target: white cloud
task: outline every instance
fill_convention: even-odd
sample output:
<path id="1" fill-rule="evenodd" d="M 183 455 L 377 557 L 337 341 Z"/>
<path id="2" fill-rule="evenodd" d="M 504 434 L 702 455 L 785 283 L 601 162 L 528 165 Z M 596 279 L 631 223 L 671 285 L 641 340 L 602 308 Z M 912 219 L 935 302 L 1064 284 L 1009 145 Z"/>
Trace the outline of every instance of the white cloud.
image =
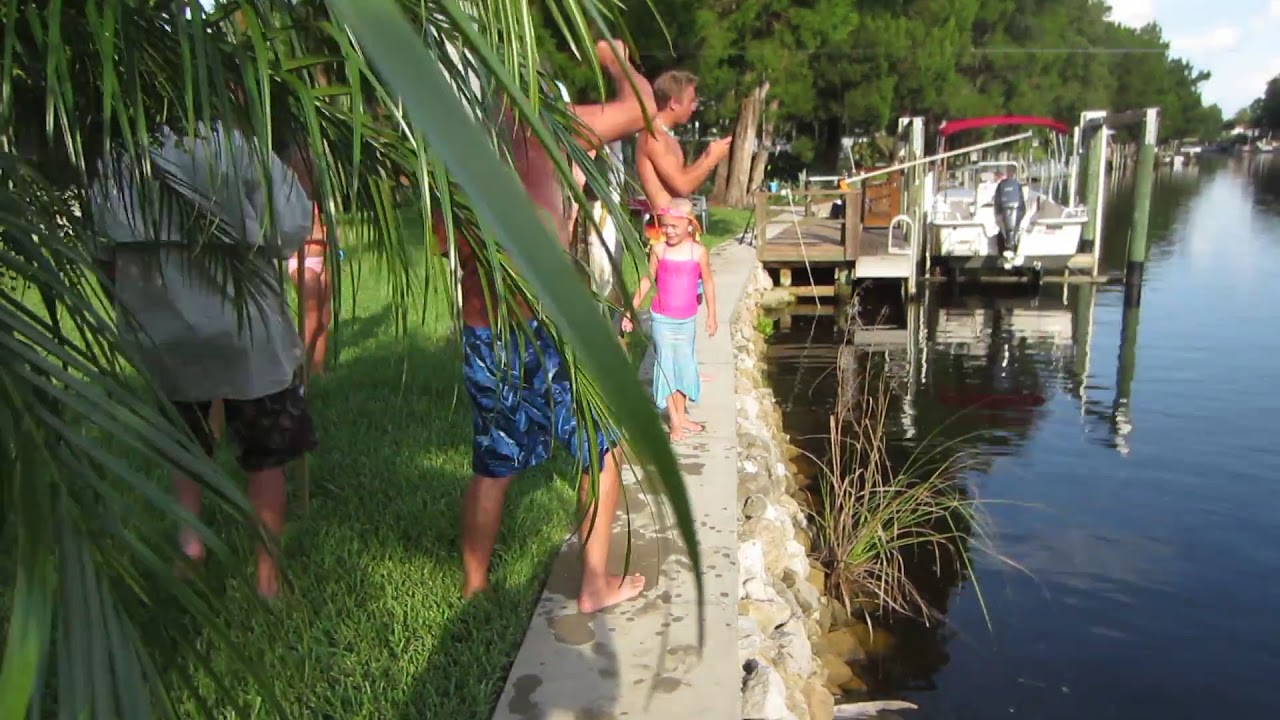
<path id="1" fill-rule="evenodd" d="M 1271 19 L 1280 19 L 1280 0 L 1271 0 L 1268 9 L 1268 14 Z"/>
<path id="2" fill-rule="evenodd" d="M 1173 37 L 1170 42 L 1173 49 L 1184 52 L 1196 52 L 1219 51 L 1234 49 L 1240 42 L 1242 35 L 1240 28 L 1233 26 L 1218 26 L 1202 33 L 1190 35 Z"/>
<path id="3" fill-rule="evenodd" d="M 1256 97 L 1262 95 L 1269 81 L 1280 74 L 1280 57 L 1272 57 L 1264 64 L 1244 76 L 1245 86 L 1251 90 Z"/>
<path id="4" fill-rule="evenodd" d="M 1247 105 L 1264 92 L 1267 82 L 1272 78 L 1280 74 L 1280 55 L 1252 61 L 1248 63 L 1233 63 L 1233 69 L 1239 66 L 1238 72 L 1228 73 L 1224 67 L 1221 73 L 1214 76 L 1206 90 L 1206 102 L 1218 102 L 1228 116 Z"/>
<path id="5" fill-rule="evenodd" d="M 1111 10 L 1110 18 L 1117 23 L 1137 27 L 1144 25 L 1154 19 L 1155 15 L 1154 0 L 1108 0 Z M 1280 0 L 1273 0 L 1273 4 L 1280 3 Z"/>

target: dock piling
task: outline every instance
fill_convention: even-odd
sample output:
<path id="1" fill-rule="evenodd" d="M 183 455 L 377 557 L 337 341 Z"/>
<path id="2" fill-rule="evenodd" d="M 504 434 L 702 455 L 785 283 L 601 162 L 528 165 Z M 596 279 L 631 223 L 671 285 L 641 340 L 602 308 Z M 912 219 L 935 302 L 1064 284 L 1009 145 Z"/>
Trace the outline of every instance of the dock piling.
<path id="1" fill-rule="evenodd" d="M 1102 217 L 1106 191 L 1107 141 L 1106 111 L 1088 111 L 1081 114 L 1080 138 L 1086 149 L 1086 164 L 1084 178 L 1084 193 L 1088 219 L 1083 234 L 1081 251 L 1093 257 L 1091 273 L 1096 278 L 1099 272 L 1103 222 Z"/>
<path id="2" fill-rule="evenodd" d="M 1147 255 L 1147 235 L 1149 223 L 1149 212 L 1154 180 L 1155 156 L 1159 125 L 1159 108 L 1146 108 L 1144 115 L 1141 143 L 1137 158 L 1134 204 L 1125 277 L 1124 303 L 1126 307 L 1139 305 L 1141 300 L 1141 289 Z"/>

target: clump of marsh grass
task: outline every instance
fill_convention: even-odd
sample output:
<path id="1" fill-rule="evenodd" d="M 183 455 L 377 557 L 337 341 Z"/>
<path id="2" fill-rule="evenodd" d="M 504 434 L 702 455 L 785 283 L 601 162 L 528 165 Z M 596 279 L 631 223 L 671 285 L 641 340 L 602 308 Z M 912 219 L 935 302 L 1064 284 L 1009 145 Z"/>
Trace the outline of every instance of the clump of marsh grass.
<path id="1" fill-rule="evenodd" d="M 857 331 L 856 317 L 848 326 L 837 364 L 838 385 L 836 406 L 829 419 L 829 456 L 825 462 L 816 458 L 820 475 L 812 512 L 815 549 L 827 573 L 827 593 L 852 616 L 858 608 L 865 615 L 869 608 L 886 609 L 930 623 L 942 614 L 911 579 L 925 568 L 930 568 L 941 578 L 972 578 L 967 549 L 971 543 L 986 543 L 986 520 L 977 500 L 958 479 L 968 461 L 954 442 L 918 451 L 896 468 L 886 438 L 895 391 L 893 373 L 889 366 L 860 368 L 851 335 Z"/>

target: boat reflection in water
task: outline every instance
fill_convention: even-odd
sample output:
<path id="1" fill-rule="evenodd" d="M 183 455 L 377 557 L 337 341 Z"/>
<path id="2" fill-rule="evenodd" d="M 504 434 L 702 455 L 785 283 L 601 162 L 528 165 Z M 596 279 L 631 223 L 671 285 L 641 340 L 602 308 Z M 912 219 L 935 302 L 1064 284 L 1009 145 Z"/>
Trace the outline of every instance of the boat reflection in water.
<path id="1" fill-rule="evenodd" d="M 1018 286 L 985 287 L 981 294 L 954 292 L 946 286 L 925 286 L 921 303 L 904 306 L 887 292 L 883 304 L 871 290 L 860 295 L 856 313 L 811 305 L 794 307 L 775 318 L 775 332 L 770 341 L 769 371 L 788 431 L 796 443 L 819 459 L 828 457 L 827 422 L 842 393 L 851 391 L 836 380 L 854 370 L 861 373 L 888 373 L 895 389 L 886 430 L 896 466 L 931 455 L 940 462 L 958 455 L 964 459 L 955 483 L 966 494 L 998 457 L 1016 454 L 1030 439 L 1051 404 L 1066 403 L 1078 409 L 1082 427 L 1073 430 L 1124 454 L 1128 452 L 1129 392 L 1136 356 L 1137 310 L 1126 313 L 1114 393 L 1090 385 L 1095 306 L 1099 294 L 1118 290 L 1062 284 L 1045 286 L 1037 293 Z M 868 667 L 872 689 L 890 693 L 932 689 L 933 677 L 948 661 L 953 628 L 882 617 L 897 648 Z M 966 578 L 955 572 L 938 574 L 930 563 L 913 577 L 927 601 L 944 614 Z"/>

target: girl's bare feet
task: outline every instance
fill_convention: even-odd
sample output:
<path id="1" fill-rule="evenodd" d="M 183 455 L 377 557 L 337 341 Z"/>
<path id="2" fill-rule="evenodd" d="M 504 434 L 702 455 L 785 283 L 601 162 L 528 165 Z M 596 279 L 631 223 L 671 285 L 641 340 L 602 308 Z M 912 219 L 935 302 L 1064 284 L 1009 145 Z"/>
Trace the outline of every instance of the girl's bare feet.
<path id="1" fill-rule="evenodd" d="M 688 432 L 696 434 L 704 431 L 705 427 L 702 423 L 695 422 L 686 418 L 683 423 L 682 430 Z"/>
<path id="2" fill-rule="evenodd" d="M 669 438 L 672 443 L 677 443 L 683 440 L 683 428 L 672 428 L 669 434 Z"/>
<path id="3" fill-rule="evenodd" d="M 643 575 L 637 573 L 626 577 L 614 575 L 609 576 L 603 585 L 592 587 L 588 587 L 585 582 L 578 599 L 579 611 L 585 614 L 593 613 L 633 598 L 642 593 L 645 588 L 646 581 Z"/>

